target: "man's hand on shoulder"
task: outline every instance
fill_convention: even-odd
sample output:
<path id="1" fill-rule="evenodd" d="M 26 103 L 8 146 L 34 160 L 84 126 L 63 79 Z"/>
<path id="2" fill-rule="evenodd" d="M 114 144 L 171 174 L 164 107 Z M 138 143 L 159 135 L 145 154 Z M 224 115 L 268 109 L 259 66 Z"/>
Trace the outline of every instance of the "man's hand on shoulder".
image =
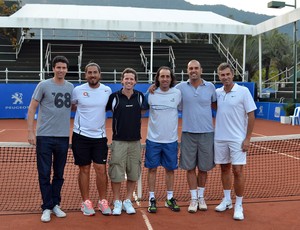
<path id="1" fill-rule="evenodd" d="M 154 94 L 154 92 L 157 88 L 155 84 L 153 84 L 149 86 L 148 91 L 150 94 Z"/>

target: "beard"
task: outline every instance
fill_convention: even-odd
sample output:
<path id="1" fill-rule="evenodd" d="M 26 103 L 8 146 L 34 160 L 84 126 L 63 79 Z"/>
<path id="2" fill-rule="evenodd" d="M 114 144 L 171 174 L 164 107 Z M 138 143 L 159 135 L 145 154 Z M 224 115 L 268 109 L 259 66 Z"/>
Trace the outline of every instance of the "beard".
<path id="1" fill-rule="evenodd" d="M 93 87 L 94 85 L 94 87 L 98 85 L 99 84 L 99 80 L 94 79 L 90 79 L 88 82 L 89 85 Z"/>

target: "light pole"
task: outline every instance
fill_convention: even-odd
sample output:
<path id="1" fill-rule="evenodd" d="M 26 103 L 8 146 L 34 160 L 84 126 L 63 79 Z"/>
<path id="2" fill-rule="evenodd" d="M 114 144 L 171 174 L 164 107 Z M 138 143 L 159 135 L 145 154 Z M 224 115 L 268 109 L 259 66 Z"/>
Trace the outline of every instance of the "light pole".
<path id="1" fill-rule="evenodd" d="M 293 102 L 296 103 L 297 101 L 297 21 L 296 21 L 293 23 L 294 27 L 294 31 L 293 51 L 294 67 L 293 86 Z M 277 1 L 272 1 L 268 3 L 268 8 L 278 8 L 276 9 L 282 8 L 286 6 L 294 7 L 296 10 L 297 6 L 296 4 L 297 4 L 296 0 L 295 1 L 294 5 L 286 4 L 285 2 Z"/>

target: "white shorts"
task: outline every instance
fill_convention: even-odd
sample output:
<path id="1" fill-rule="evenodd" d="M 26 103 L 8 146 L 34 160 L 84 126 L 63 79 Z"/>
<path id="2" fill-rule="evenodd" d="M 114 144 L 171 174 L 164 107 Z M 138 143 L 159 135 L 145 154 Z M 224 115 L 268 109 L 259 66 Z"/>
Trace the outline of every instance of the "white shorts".
<path id="1" fill-rule="evenodd" d="M 214 158 L 215 164 L 226 164 L 230 163 L 233 165 L 245 165 L 246 163 L 246 157 L 247 153 L 242 151 L 242 142 L 244 141 L 219 141 L 215 140 L 214 143 L 214 152 L 215 150 Z"/>

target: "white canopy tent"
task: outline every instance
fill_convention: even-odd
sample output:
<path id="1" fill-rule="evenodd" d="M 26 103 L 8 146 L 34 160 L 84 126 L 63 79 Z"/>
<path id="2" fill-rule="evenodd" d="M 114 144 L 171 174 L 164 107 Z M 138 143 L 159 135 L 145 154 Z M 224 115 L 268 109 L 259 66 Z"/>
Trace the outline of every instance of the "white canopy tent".
<path id="1" fill-rule="evenodd" d="M 43 29 L 61 29 L 84 30 L 111 31 L 123 31 L 146 32 L 151 33 L 150 70 L 152 69 L 153 61 L 153 32 L 160 32 L 200 33 L 237 34 L 247 36 L 253 34 L 253 26 L 244 24 L 236 21 L 216 14 L 211 12 L 175 10 L 171 9 L 156 9 L 144 8 L 122 7 L 98 6 L 69 5 L 51 4 L 27 4 L 19 10 L 8 17 L 0 17 L 0 23 L 1 27 L 16 28 L 33 28 L 40 29 L 41 52 L 40 67 L 42 74 L 43 63 L 42 59 L 43 55 L 42 51 Z M 246 71 L 243 67 L 243 73 Z"/>
<path id="2" fill-rule="evenodd" d="M 15 13 L 8 17 L 0 17 L 0 23 L 1 27 L 19 28 L 23 27 L 32 28 L 50 29 L 54 28 L 58 29 L 93 30 L 137 31 L 150 32 L 175 32 L 198 33 L 208 33 L 231 34 L 251 35 L 253 26 L 244 24 L 211 12 L 162 9 L 139 8 L 127 7 L 93 6 L 73 5 L 44 4 L 27 4 Z"/>
<path id="3" fill-rule="evenodd" d="M 245 58 L 246 36 L 250 35 L 254 36 L 259 35 L 273 29 L 292 23 L 300 19 L 300 9 L 296 9 L 288 13 L 271 19 L 256 25 L 247 25 L 211 12 L 165 9 L 155 9 L 127 7 L 94 6 L 74 5 L 45 4 L 27 4 L 15 13 L 7 17 L 0 17 L 0 23 L 1 27 L 12 28 L 36 28 L 41 30 L 41 70 L 42 68 L 42 49 L 43 29 L 61 29 L 84 30 L 121 31 L 151 32 L 151 48 L 153 43 L 153 32 L 166 32 L 222 34 L 227 34 L 244 35 L 244 49 L 243 72 L 245 72 Z M 259 45 L 260 53 L 260 64 L 261 62 L 261 38 Z M 150 64 L 152 64 L 153 50 L 151 50 L 151 59 Z M 261 80 L 261 67 L 260 69 L 260 82 Z"/>

